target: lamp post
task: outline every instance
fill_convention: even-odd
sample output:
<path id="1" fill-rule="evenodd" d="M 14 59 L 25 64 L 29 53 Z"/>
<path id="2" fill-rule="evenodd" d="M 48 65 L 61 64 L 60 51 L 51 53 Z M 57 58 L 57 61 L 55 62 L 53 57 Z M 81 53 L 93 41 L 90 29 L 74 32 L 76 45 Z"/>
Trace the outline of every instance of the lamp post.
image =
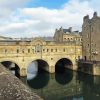
<path id="1" fill-rule="evenodd" d="M 97 53 L 99 52 L 95 51 L 91 53 L 95 56 L 94 60 L 96 61 L 96 56 L 99 54 Z"/>

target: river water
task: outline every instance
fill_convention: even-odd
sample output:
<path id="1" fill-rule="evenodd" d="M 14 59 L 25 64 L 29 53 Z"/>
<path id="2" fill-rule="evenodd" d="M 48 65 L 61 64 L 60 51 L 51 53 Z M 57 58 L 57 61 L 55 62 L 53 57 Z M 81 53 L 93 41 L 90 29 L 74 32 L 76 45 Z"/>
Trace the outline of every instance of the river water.
<path id="1" fill-rule="evenodd" d="M 81 73 L 79 73 L 66 69 L 67 70 L 63 73 L 59 73 L 51 74 L 47 72 L 43 71 L 41 71 L 38 73 L 34 75 L 33 74 L 33 79 L 31 75 L 29 76 L 32 78 L 26 77 L 20 79 L 27 85 L 35 92 L 45 100 L 100 100 L 100 77 L 95 76 L 94 78 L 93 76 Z"/>

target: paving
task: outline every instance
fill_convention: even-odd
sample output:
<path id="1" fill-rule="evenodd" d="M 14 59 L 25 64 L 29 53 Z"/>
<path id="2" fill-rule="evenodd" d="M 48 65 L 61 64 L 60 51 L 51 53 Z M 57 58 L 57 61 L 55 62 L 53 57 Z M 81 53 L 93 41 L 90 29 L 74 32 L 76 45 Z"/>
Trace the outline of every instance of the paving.
<path id="1" fill-rule="evenodd" d="M 37 94 L 32 92 L 32 90 L 31 90 L 25 85 L 16 77 L 8 70 L 2 65 L 0 63 L 0 100 L 44 100 L 37 95 Z"/>

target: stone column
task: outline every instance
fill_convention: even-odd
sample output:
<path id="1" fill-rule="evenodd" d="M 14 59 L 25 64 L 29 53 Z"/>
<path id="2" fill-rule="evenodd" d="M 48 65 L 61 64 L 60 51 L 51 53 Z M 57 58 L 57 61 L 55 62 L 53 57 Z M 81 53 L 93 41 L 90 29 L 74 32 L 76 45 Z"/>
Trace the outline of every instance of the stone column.
<path id="1" fill-rule="evenodd" d="M 24 76 L 22 77 L 27 76 L 27 72 L 26 68 L 21 68 L 20 71 L 20 76 Z"/>
<path id="2" fill-rule="evenodd" d="M 49 66 L 49 73 L 55 73 L 55 66 Z"/>

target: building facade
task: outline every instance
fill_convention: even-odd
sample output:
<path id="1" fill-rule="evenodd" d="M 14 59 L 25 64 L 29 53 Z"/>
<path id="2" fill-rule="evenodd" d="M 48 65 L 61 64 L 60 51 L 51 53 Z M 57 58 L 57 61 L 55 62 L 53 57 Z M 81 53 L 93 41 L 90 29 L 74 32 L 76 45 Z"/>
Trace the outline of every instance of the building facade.
<path id="1" fill-rule="evenodd" d="M 28 39 L 10 39 L 12 38 L 5 39 L 5 38 L 0 40 L 0 62 L 10 61 L 13 62 L 19 66 L 20 70 L 20 75 L 22 76 L 26 76 L 27 74 L 27 69 L 30 63 L 36 60 L 40 61 L 41 60 L 46 61 L 49 66 L 44 68 L 46 69 L 45 70 L 51 73 L 54 73 L 55 71 L 55 66 L 57 62 L 61 59 L 65 58 L 72 62 L 73 67 L 69 69 L 76 70 L 77 70 L 76 60 L 80 57 L 82 56 L 82 50 L 81 37 L 79 33 L 80 32 L 72 32 L 71 29 L 72 28 L 68 29 L 59 28 L 61 29 L 56 30 L 54 36 L 55 37 L 43 37 Z"/>
<path id="2" fill-rule="evenodd" d="M 88 15 L 83 18 L 82 33 L 82 40 L 83 42 L 82 45 L 83 43 L 82 48 L 83 57 L 85 60 L 94 61 L 100 61 L 100 17 L 98 17 L 96 12 L 94 12 L 93 16 L 90 20 L 89 16 L 90 15 Z"/>

